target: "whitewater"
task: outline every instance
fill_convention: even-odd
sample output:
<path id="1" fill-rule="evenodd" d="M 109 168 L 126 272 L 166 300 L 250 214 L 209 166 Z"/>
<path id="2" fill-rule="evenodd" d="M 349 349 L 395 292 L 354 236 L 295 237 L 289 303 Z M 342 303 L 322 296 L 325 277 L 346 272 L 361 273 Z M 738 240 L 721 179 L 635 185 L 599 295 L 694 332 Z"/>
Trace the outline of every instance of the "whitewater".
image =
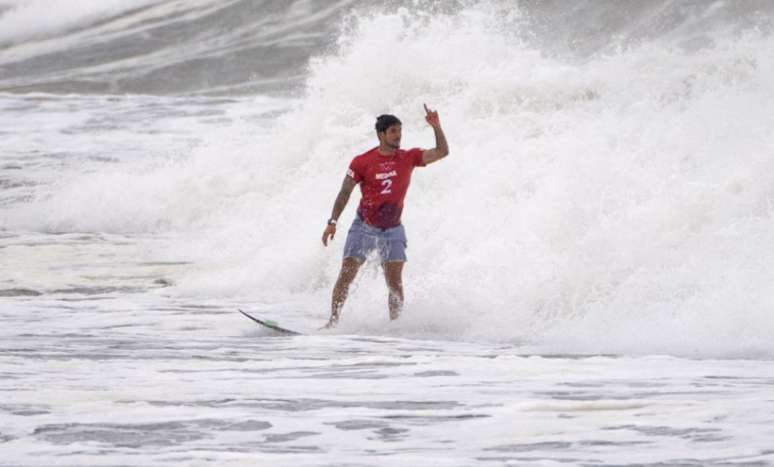
<path id="1" fill-rule="evenodd" d="M 351 466 L 401 465 L 774 466 L 774 178 L 774 3 L 766 1 L 508 1 L 138 0 L 106 1 L 0 0 L 0 466 L 300 465 Z M 319 241 L 350 159 L 377 144 L 373 126 L 376 115 L 392 112 L 403 120 L 403 147 L 431 148 L 435 139 L 424 119 L 423 102 L 438 110 L 452 152 L 446 159 L 414 172 L 403 215 L 408 238 L 404 313 L 398 321 L 389 321 L 386 286 L 377 260 L 362 267 L 335 331 L 323 331 L 346 234 L 360 196 L 353 194 L 331 246 Z M 238 307 L 304 333 L 294 338 L 271 335 L 240 315 Z"/>

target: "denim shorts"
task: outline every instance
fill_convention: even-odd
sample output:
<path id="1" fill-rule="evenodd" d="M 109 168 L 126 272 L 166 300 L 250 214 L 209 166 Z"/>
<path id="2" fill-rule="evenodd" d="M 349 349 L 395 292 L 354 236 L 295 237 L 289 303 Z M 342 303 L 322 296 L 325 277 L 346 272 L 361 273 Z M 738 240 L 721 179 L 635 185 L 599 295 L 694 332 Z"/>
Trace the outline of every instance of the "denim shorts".
<path id="1" fill-rule="evenodd" d="M 351 257 L 364 262 L 369 253 L 375 250 L 379 253 L 382 264 L 388 262 L 401 262 L 407 259 L 405 251 L 407 247 L 407 242 L 405 230 L 402 224 L 393 228 L 381 229 L 367 224 L 356 216 L 348 232 L 343 254 L 344 258 Z"/>

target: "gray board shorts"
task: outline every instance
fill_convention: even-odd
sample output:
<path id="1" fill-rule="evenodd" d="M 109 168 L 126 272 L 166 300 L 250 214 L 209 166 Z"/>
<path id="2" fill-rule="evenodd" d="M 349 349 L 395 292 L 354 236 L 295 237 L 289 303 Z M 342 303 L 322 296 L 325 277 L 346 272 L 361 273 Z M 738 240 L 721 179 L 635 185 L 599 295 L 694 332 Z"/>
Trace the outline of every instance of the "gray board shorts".
<path id="1" fill-rule="evenodd" d="M 377 250 L 380 256 L 381 263 L 406 261 L 406 254 L 407 242 L 405 230 L 402 224 L 392 228 L 382 229 L 366 224 L 358 215 L 353 222 L 348 232 L 343 254 L 344 258 L 352 257 L 363 263 L 370 252 Z"/>

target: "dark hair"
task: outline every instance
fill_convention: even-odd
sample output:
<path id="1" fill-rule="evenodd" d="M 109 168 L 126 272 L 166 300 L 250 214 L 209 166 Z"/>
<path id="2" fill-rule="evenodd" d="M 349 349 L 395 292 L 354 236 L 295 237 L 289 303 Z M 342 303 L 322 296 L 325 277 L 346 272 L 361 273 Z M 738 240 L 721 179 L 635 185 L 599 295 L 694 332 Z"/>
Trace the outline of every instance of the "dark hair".
<path id="1" fill-rule="evenodd" d="M 386 132 L 388 128 L 394 125 L 402 125 L 402 122 L 394 115 L 385 114 L 380 116 L 376 118 L 375 128 L 378 133 Z"/>

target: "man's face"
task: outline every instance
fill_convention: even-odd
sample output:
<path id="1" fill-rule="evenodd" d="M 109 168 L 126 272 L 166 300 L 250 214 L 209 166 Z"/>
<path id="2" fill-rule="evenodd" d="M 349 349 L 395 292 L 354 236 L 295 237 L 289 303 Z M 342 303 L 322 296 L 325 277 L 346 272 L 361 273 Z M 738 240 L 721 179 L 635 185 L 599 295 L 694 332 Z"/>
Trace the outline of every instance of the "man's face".
<path id="1" fill-rule="evenodd" d="M 379 140 L 386 145 L 395 149 L 399 149 L 401 137 L 402 125 L 396 124 L 388 127 L 386 131 L 382 133 L 378 133 Z"/>

